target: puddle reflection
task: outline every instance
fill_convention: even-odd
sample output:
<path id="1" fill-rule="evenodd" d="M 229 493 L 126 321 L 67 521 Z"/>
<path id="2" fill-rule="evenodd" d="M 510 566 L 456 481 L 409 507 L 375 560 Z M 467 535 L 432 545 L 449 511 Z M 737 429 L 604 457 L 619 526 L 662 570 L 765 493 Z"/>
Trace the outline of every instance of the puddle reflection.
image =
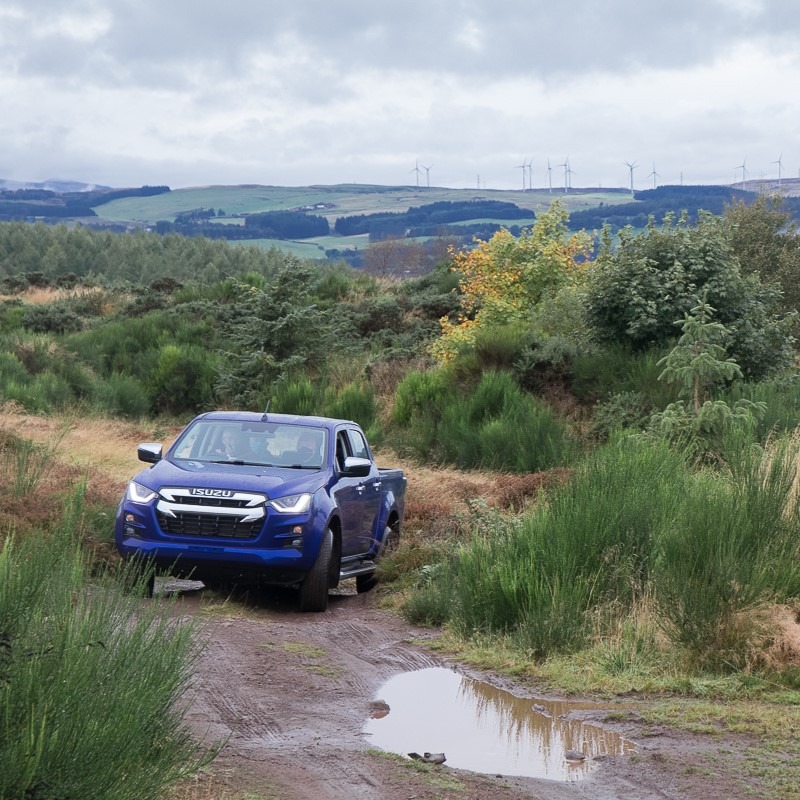
<path id="1" fill-rule="evenodd" d="M 595 704 L 525 699 L 444 668 L 431 668 L 398 675 L 379 688 L 374 706 L 389 707 L 386 712 L 366 721 L 363 730 L 372 745 L 387 751 L 405 755 L 413 751 L 445 752 L 448 766 L 484 773 L 535 777 L 563 781 L 573 781 L 585 776 L 596 766 L 592 759 L 600 755 L 622 755 L 635 749 L 634 745 L 619 735 L 595 725 L 560 718 L 572 711 L 597 708 Z M 567 750 L 581 751 L 587 758 L 582 762 L 566 761 Z"/>

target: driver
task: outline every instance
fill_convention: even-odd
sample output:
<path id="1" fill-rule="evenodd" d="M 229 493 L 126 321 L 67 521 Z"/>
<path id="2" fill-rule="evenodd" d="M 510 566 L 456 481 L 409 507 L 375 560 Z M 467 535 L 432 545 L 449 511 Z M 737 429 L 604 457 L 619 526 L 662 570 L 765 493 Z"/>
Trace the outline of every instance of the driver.
<path id="1" fill-rule="evenodd" d="M 321 439 L 319 435 L 311 431 L 304 431 L 299 435 L 297 446 L 297 454 L 299 463 L 306 465 L 311 464 L 320 463 Z"/>
<path id="2" fill-rule="evenodd" d="M 221 435 L 219 446 L 213 451 L 216 455 L 220 455 L 230 459 L 249 459 L 254 456 L 242 434 L 231 429 L 225 429 Z"/>

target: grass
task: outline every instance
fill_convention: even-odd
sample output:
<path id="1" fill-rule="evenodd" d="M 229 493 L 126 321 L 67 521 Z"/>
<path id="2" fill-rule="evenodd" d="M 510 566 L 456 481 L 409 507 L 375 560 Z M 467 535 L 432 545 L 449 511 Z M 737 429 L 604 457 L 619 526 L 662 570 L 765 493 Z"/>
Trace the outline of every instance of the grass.
<path id="1" fill-rule="evenodd" d="M 193 775 L 178 782 L 168 793 L 167 800 L 281 800 L 281 792 L 268 785 L 264 786 L 264 779 L 248 779 L 246 783 L 257 782 L 261 785 L 258 792 L 247 790 L 242 788 L 243 779 L 242 770 L 209 768 L 198 771 Z"/>
<path id="2" fill-rule="evenodd" d="M 56 453 L 61 442 L 66 434 L 65 428 L 55 440 L 48 444 L 38 444 L 28 439 L 14 438 L 8 440 L 5 447 L 14 462 L 11 471 L 13 475 L 13 495 L 18 498 L 27 496 L 39 486 L 53 462 Z"/>
<path id="3" fill-rule="evenodd" d="M 255 186 L 214 186 L 177 189 L 169 193 L 147 197 L 122 198 L 95 208 L 100 219 L 115 221 L 137 221 L 153 224 L 159 220 L 174 220 L 176 214 L 198 208 L 223 208 L 227 215 L 287 209 L 320 203 L 333 203 L 334 209 L 320 209 L 318 213 L 328 217 L 332 226 L 338 216 L 405 210 L 410 207 L 444 200 L 461 201 L 477 196 L 475 190 L 431 187 L 396 186 L 392 187 L 351 184 L 342 184 L 333 186 L 301 187 Z M 556 195 L 542 190 L 526 191 L 481 189 L 479 197 L 515 202 L 523 207 L 536 209 L 549 204 Z M 630 201 L 627 196 L 599 191 L 582 194 L 561 194 L 557 197 L 571 210 L 596 206 L 602 201 L 607 204 Z"/>
<path id="4" fill-rule="evenodd" d="M 343 669 L 339 666 L 333 665 L 324 660 L 327 655 L 325 650 L 317 646 L 304 642 L 297 641 L 293 642 L 287 642 L 280 646 L 286 652 L 298 656 L 304 660 L 309 660 L 313 663 L 305 663 L 301 664 L 301 668 L 305 670 L 324 677 L 333 678 L 337 678 L 343 673 Z"/>
<path id="5" fill-rule="evenodd" d="M 373 748 L 369 748 L 366 752 L 373 757 L 387 760 L 424 778 L 426 784 L 436 789 L 458 793 L 464 790 L 464 784 L 455 777 L 451 772 L 442 770 L 441 766 L 428 764 L 418 760 L 410 759 L 400 755 Z"/>
<path id="6" fill-rule="evenodd" d="M 3 643 L 0 688 L 0 730 L 9 732 L 0 751 L 0 797 L 76 796 L 92 800 L 121 800 L 160 795 L 164 789 L 199 768 L 213 755 L 200 749 L 185 726 L 178 702 L 189 684 L 196 632 L 191 625 L 176 624 L 169 606 L 151 604 L 144 609 L 135 597 L 125 596 L 110 582 L 88 580 L 87 558 L 76 538 L 60 530 L 16 541 L 7 537 L 0 552 L 0 639 Z"/>
<path id="7" fill-rule="evenodd" d="M 610 678 L 619 673 L 637 680 L 639 686 L 669 678 L 668 669 L 687 676 L 709 671 L 719 674 L 778 671 L 790 683 L 795 677 L 765 653 L 777 636 L 769 610 L 800 595 L 800 569 L 797 556 L 800 522 L 795 503 L 796 464 L 800 461 L 800 445 L 792 438 L 777 441 L 765 452 L 745 448 L 720 471 L 693 471 L 680 453 L 637 437 L 622 437 L 597 450 L 574 469 L 571 479 L 517 518 L 491 514 L 471 520 L 472 529 L 463 542 L 416 569 L 417 581 L 404 602 L 404 611 L 412 623 L 445 624 L 466 639 L 484 636 L 511 641 L 527 659 L 545 659 L 561 653 L 579 662 L 586 653 Z M 795 643 L 788 652 L 800 653 Z"/>

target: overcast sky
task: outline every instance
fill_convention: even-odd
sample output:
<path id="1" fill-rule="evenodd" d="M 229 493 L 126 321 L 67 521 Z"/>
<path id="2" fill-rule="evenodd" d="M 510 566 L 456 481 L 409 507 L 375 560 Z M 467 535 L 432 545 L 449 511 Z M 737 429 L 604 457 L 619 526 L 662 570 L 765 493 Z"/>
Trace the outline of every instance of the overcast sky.
<path id="1" fill-rule="evenodd" d="M 118 186 L 166 183 L 173 187 L 247 183 L 290 185 L 347 183 L 414 184 L 414 166 L 428 167 L 431 186 L 522 188 L 522 163 L 532 159 L 534 186 L 546 185 L 548 158 L 553 186 L 564 186 L 564 162 L 569 159 L 572 186 L 627 186 L 632 162 L 636 189 L 652 186 L 654 164 L 660 184 L 741 181 L 743 162 L 749 178 L 776 177 L 780 157 L 783 177 L 800 177 L 800 15 L 797 0 L 427 0 L 100 0 L 0 0 L 0 178 L 23 180 L 68 179 Z"/>

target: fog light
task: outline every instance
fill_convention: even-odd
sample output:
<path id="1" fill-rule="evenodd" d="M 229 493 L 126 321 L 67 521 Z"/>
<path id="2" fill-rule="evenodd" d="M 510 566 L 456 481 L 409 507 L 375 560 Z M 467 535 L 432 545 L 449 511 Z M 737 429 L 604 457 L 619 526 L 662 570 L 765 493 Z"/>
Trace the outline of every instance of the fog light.
<path id="1" fill-rule="evenodd" d="M 131 523 L 135 521 L 135 517 L 133 514 L 129 513 L 125 515 L 125 521 L 129 523 Z"/>
<path id="2" fill-rule="evenodd" d="M 293 534 L 298 535 L 302 534 L 302 526 L 297 525 L 293 527 L 292 532 Z"/>
<path id="3" fill-rule="evenodd" d="M 302 545 L 302 538 L 296 538 L 292 540 L 291 541 L 291 546 L 294 548 L 300 548 Z"/>
<path id="4" fill-rule="evenodd" d="M 131 526 L 125 526 L 124 530 L 127 537 L 128 536 L 134 536 L 136 532 L 135 533 L 135 529 Z"/>

